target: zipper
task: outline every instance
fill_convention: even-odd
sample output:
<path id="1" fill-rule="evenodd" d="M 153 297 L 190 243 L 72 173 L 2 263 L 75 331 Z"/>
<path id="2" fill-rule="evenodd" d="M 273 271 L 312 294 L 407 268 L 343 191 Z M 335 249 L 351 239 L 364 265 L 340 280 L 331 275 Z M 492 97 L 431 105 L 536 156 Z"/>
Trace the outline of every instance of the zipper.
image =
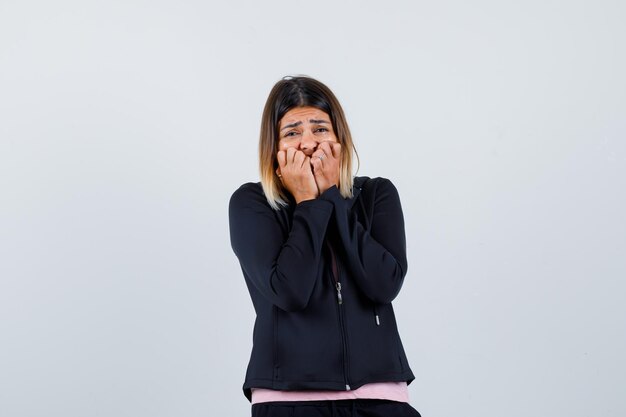
<path id="1" fill-rule="evenodd" d="M 340 282 L 336 282 L 337 296 L 338 300 L 338 304 L 341 305 L 343 301 L 341 291 L 341 284 Z"/>
<path id="2" fill-rule="evenodd" d="M 373 310 L 374 308 L 374 313 L 376 325 L 379 326 L 380 326 L 380 319 L 377 306 L 374 302 Z"/>
<path id="3" fill-rule="evenodd" d="M 339 266 L 334 252 L 329 242 L 327 240 L 327 244 L 331 257 L 332 273 L 336 291 L 337 291 L 337 300 L 338 306 L 337 306 L 340 324 L 342 342 L 343 358 L 343 368 L 345 385 L 346 391 L 352 390 L 348 381 L 347 344 L 347 338 L 345 330 L 345 323 L 344 314 L 342 306 L 343 302 L 343 297 L 341 291 L 342 287 L 341 286 Z"/>
<path id="4" fill-rule="evenodd" d="M 328 246 L 330 252 L 331 258 L 332 270 L 335 286 L 337 293 L 337 301 L 340 306 L 343 302 L 343 298 L 341 292 L 341 283 L 339 279 L 339 270 L 335 254 L 329 243 Z"/>

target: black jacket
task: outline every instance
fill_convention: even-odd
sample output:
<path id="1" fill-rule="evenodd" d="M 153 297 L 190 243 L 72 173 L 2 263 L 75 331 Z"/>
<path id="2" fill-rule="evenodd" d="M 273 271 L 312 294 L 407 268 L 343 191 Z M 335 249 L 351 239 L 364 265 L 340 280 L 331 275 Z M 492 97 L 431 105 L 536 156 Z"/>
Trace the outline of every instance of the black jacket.
<path id="1" fill-rule="evenodd" d="M 243 387 L 245 396 L 250 400 L 252 387 L 286 390 L 338 390 L 355 389 L 370 382 L 412 381 L 414 377 L 406 358 L 398 332 L 391 302 L 400 291 L 407 268 L 403 215 L 397 190 L 388 179 L 357 177 L 354 183 L 354 198 L 344 199 L 336 187 L 332 187 L 317 198 L 296 204 L 292 200 L 288 206 L 277 211 L 270 207 L 259 183 L 245 183 L 231 197 L 229 211 L 231 244 L 239 260 L 257 316 L 254 328 L 252 353 Z"/>

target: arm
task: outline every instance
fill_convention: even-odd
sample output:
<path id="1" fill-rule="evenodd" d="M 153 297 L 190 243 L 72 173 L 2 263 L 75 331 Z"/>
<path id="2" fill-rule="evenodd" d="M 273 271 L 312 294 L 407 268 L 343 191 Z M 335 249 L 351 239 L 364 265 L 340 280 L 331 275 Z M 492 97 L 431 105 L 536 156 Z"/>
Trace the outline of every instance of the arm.
<path id="1" fill-rule="evenodd" d="M 398 193 L 394 185 L 387 179 L 370 180 L 368 185 L 374 187 L 373 212 L 370 230 L 366 230 L 351 211 L 348 205 L 349 200 L 344 200 L 336 187 L 333 187 L 319 197 L 333 203 L 334 207 L 334 215 L 340 237 L 340 243 L 344 256 L 344 263 L 358 286 L 368 298 L 379 303 L 390 303 L 400 291 L 408 267 L 406 255 L 406 245 L 403 214 Z M 356 204 L 360 204 L 357 200 L 353 210 L 357 210 Z M 357 198 L 364 198 L 363 194 Z"/>
<path id="2" fill-rule="evenodd" d="M 233 194 L 230 201 L 229 214 L 231 245 L 238 258 L 244 273 L 254 287 L 273 304 L 286 311 L 294 311 L 306 308 L 317 277 L 326 229 L 333 210 L 332 204 L 318 199 L 303 201 L 294 208 L 291 230 L 286 231 L 281 227 L 274 211 L 268 204 L 262 191 L 253 184 L 243 186 Z"/>

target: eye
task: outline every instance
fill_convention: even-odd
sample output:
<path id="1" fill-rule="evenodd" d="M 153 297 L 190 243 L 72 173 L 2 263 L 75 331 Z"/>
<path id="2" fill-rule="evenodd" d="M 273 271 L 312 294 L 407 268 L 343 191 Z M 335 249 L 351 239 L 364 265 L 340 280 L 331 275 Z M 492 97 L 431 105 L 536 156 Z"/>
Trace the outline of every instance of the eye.
<path id="1" fill-rule="evenodd" d="M 330 131 L 326 128 L 324 127 L 320 127 L 316 129 L 315 130 L 316 134 L 318 132 L 324 133 Z"/>
<path id="2" fill-rule="evenodd" d="M 283 136 L 286 137 L 293 137 L 299 134 L 298 133 L 297 131 L 290 131 L 288 132 Z"/>

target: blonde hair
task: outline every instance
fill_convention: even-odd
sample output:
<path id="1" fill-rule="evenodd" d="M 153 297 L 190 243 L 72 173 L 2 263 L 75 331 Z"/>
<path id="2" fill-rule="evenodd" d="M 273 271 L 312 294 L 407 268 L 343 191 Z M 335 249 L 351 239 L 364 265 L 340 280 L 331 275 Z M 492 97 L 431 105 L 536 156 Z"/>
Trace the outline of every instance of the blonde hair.
<path id="1" fill-rule="evenodd" d="M 332 91 L 324 84 L 312 78 L 303 76 L 285 77 L 274 85 L 265 104 L 261 124 L 259 144 L 259 163 L 261 182 L 264 193 L 271 207 L 276 210 L 283 206 L 287 205 L 288 192 L 283 186 L 277 175 L 278 130 L 280 121 L 289 110 L 299 107 L 313 107 L 321 110 L 328 114 L 338 141 L 342 148 L 340 166 L 339 191 L 344 198 L 352 197 L 353 178 L 352 169 L 352 157 L 356 156 L 358 164 L 358 157 L 342 107 Z"/>

